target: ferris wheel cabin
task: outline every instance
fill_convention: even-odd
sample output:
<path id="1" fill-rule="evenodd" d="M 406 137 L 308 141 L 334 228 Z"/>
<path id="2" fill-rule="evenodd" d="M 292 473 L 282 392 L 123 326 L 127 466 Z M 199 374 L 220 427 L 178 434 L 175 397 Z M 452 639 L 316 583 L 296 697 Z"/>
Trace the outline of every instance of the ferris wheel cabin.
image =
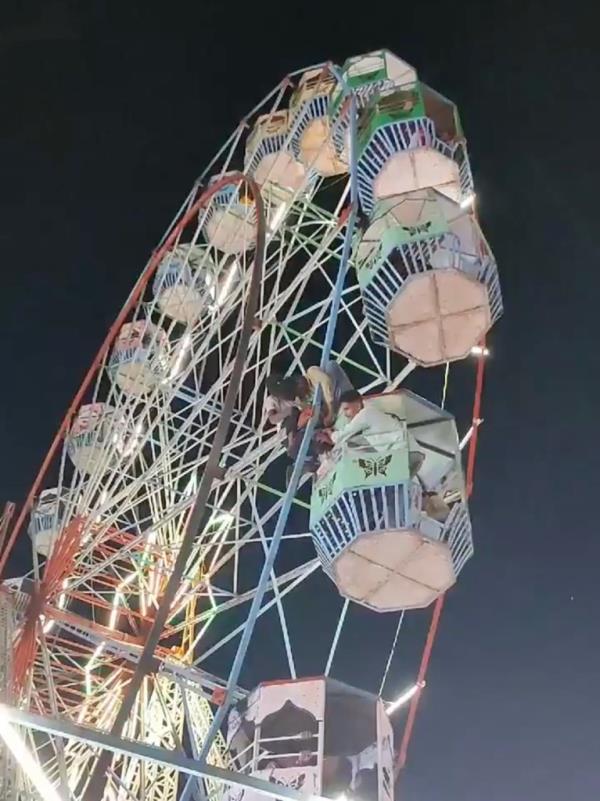
<path id="1" fill-rule="evenodd" d="M 390 416 L 390 434 L 385 443 L 370 441 L 368 434 L 347 443 L 336 454 L 331 469 L 314 483 L 311 501 L 311 533 L 321 563 L 342 596 L 380 612 L 426 607 L 454 584 L 460 571 L 473 552 L 470 517 L 467 508 L 456 423 L 450 414 L 408 390 L 363 399 L 366 407 L 371 403 Z"/>
<path id="2" fill-rule="evenodd" d="M 197 245 L 180 244 L 165 255 L 158 268 L 153 285 L 153 291 L 161 311 L 169 317 L 185 325 L 191 325 L 198 319 L 202 312 L 215 303 L 218 294 L 217 279 L 218 268 L 209 254 L 208 248 Z"/>
<path id="3" fill-rule="evenodd" d="M 380 50 L 347 59 L 342 69 L 342 82 L 337 84 L 333 94 L 329 110 L 334 143 L 338 149 L 347 153 L 350 145 L 350 125 L 349 106 L 344 97 L 344 85 L 353 92 L 359 113 L 359 124 L 364 114 L 364 109 L 372 97 L 378 96 L 383 91 L 414 79 L 415 72 L 412 67 L 387 50 Z"/>
<path id="4" fill-rule="evenodd" d="M 33 580 L 24 576 L 20 576 L 1 580 L 0 586 L 0 634 L 2 630 L 2 613 L 6 614 L 6 607 L 2 610 L 2 596 L 5 592 L 10 598 L 10 607 L 12 611 L 12 620 L 7 621 L 5 617 L 4 624 L 8 623 L 11 630 L 7 632 L 10 636 L 10 646 L 14 646 L 14 627 L 24 622 L 31 597 L 35 591 L 35 584 Z M 2 677 L 5 681 L 3 688 L 5 690 L 8 684 L 6 677 Z M 8 654 L 8 648 L 6 648 L 6 652 L 5 659 Z"/>
<path id="5" fill-rule="evenodd" d="M 66 513 L 67 499 L 64 494 L 60 494 L 58 489 L 53 488 L 42 491 L 32 509 L 28 530 L 34 547 L 37 553 L 45 557 L 49 557 L 59 534 L 62 529 Z"/>
<path id="6" fill-rule="evenodd" d="M 473 194 L 473 183 L 458 112 L 455 105 L 418 80 L 414 70 L 406 65 L 406 70 L 395 81 L 379 82 L 377 92 L 369 82 L 364 91 L 365 103 L 360 115 L 357 140 L 358 154 L 358 181 L 361 204 L 366 213 L 371 214 L 377 201 L 392 196 L 434 187 L 456 202 L 464 202 Z"/>
<path id="7" fill-rule="evenodd" d="M 128 426 L 124 417 L 119 417 L 115 409 L 105 403 L 84 404 L 79 410 L 67 437 L 67 452 L 73 464 L 83 473 L 93 473 L 98 467 L 110 468 L 131 447 L 135 439 L 135 432 L 132 425 Z"/>
<path id="8" fill-rule="evenodd" d="M 502 301 L 496 262 L 473 215 L 436 190 L 429 189 L 389 198 L 378 203 L 369 226 L 356 250 L 356 265 L 365 312 L 373 339 L 425 367 L 465 358 L 502 314 Z"/>
<path id="9" fill-rule="evenodd" d="M 371 97 L 398 86 L 406 84 L 416 80 L 416 72 L 411 66 L 388 50 L 382 49 L 347 59 L 342 68 L 342 74 L 345 82 L 349 89 L 355 93 L 360 107 L 364 107 Z M 332 106 L 332 113 L 335 117 L 341 105 L 342 90 L 339 86 L 334 95 Z"/>
<path id="10" fill-rule="evenodd" d="M 305 180 L 305 169 L 301 161 L 296 158 L 288 145 L 290 130 L 290 112 L 286 109 L 260 116 L 257 120 L 247 141 L 245 163 L 247 172 L 253 176 L 264 192 L 277 195 L 283 190 L 284 195 L 293 194 L 301 188 Z"/>
<path id="11" fill-rule="evenodd" d="M 346 149 L 344 145 L 338 147 L 333 138 L 333 131 L 329 111 L 329 105 L 333 94 L 337 86 L 337 82 L 333 74 L 328 69 L 316 69 L 305 72 L 300 79 L 297 89 L 292 98 L 290 109 L 293 130 L 292 147 L 296 156 L 304 165 L 307 170 L 315 172 L 324 177 L 330 177 L 346 173 L 348 169 Z"/>
<path id="12" fill-rule="evenodd" d="M 227 740 L 236 766 L 249 776 L 257 777 L 294 789 L 307 798 L 318 796 L 354 799 L 362 801 L 393 801 L 394 785 L 393 771 L 394 753 L 392 727 L 380 698 L 336 681 L 320 677 L 262 683 L 240 704 L 230 711 Z M 261 796 L 254 790 L 231 787 L 226 801 L 261 801 Z"/>
<path id="13" fill-rule="evenodd" d="M 108 367 L 112 381 L 126 393 L 131 395 L 142 396 L 154 390 L 167 377 L 169 364 L 169 350 L 168 339 L 165 331 L 147 320 L 140 320 L 123 325 L 114 344 Z"/>
<path id="14" fill-rule="evenodd" d="M 243 183 L 226 183 L 219 187 L 211 199 L 206 210 L 200 210 L 200 218 L 203 228 L 205 238 L 209 244 L 226 254 L 240 254 L 255 247 L 257 231 L 257 219 L 254 201 L 248 193 Z M 213 177 L 209 182 L 209 188 L 226 180 L 233 173 L 224 173 Z"/>

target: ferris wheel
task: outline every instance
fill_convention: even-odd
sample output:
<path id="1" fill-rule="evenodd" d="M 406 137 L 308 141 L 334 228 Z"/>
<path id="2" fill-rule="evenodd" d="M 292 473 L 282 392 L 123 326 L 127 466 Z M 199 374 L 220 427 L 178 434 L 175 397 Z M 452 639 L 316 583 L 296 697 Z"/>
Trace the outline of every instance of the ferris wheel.
<path id="1" fill-rule="evenodd" d="M 157 801 L 354 796 L 371 801 L 393 801 L 395 773 L 406 751 L 443 598 L 474 551 L 467 500 L 472 480 L 487 332 L 502 312 L 496 263 L 474 215 L 473 182 L 456 106 L 421 82 L 413 68 L 386 50 L 351 58 L 341 67 L 325 64 L 289 75 L 241 122 L 188 194 L 118 315 L 67 414 L 12 532 L 3 560 L 25 524 L 32 540 L 32 572 L 4 582 L 0 596 L 4 633 L 13 644 L 4 667 L 12 678 L 0 714 L 6 799 L 75 799 L 85 801 Z M 471 426 L 462 431 L 442 398 L 425 398 L 408 388 L 409 377 L 437 370 L 447 386 L 450 363 L 469 358 L 477 368 Z M 387 619 L 390 637 L 380 656 L 377 675 L 365 667 L 362 687 L 347 683 L 335 655 L 351 632 L 354 614 Z M 421 665 L 410 665 L 415 680 L 399 698 L 392 662 L 405 614 L 431 607 L 435 612 Z M 331 614 L 294 637 L 291 620 L 315 594 Z M 278 415 L 268 414 L 267 383 L 277 373 L 289 397 L 272 392 Z M 409 712 L 404 733 L 394 745 L 393 715 L 406 701 Z"/>

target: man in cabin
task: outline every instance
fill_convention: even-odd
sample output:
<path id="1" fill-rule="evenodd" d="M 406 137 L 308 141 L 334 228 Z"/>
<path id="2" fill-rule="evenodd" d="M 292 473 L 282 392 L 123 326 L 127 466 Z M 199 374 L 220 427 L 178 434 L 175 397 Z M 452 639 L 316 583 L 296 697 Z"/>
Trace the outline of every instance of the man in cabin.
<path id="1" fill-rule="evenodd" d="M 316 433 L 320 442 L 330 441 L 338 450 L 348 447 L 368 456 L 373 454 L 391 451 L 403 446 L 405 429 L 403 421 L 394 415 L 385 412 L 372 403 L 366 405 L 360 393 L 353 389 L 343 393 L 340 398 L 340 414 L 347 419 L 342 431 L 328 430 Z M 369 529 L 374 530 L 383 526 L 386 518 L 390 526 L 395 526 L 396 494 L 396 486 L 385 486 L 385 507 L 378 500 L 378 508 L 368 507 L 367 513 Z M 370 464 L 368 457 L 364 464 Z M 359 458 L 359 464 L 364 460 Z"/>
<path id="2" fill-rule="evenodd" d="M 391 451 L 401 446 L 404 430 L 404 422 L 394 414 L 385 412 L 372 403 L 366 405 L 360 393 L 354 390 L 343 393 L 340 399 L 340 412 L 348 421 L 341 431 L 316 432 L 320 440 L 327 438 L 338 448 L 346 446 L 367 453 Z M 444 522 L 450 511 L 448 506 L 437 492 L 428 491 L 418 473 L 425 459 L 424 453 L 411 447 L 409 435 L 409 469 L 411 478 L 418 480 L 423 492 L 423 510 L 430 517 L 439 522 Z M 386 492 L 389 510 L 395 507 L 393 487 L 387 487 Z"/>
<path id="3" fill-rule="evenodd" d="M 334 445 L 339 446 L 347 445 L 354 448 L 370 452 L 382 452 L 391 450 L 401 445 L 404 428 L 403 421 L 394 415 L 384 412 L 374 404 L 365 405 L 361 394 L 353 389 L 343 393 L 340 398 L 340 413 L 348 420 L 342 431 L 330 431 L 329 435 Z"/>

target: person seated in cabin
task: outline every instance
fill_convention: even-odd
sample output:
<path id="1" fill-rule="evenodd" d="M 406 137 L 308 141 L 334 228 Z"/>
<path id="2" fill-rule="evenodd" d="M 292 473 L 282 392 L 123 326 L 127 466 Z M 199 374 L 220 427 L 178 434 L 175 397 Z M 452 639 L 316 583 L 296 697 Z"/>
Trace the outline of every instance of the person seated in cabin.
<path id="1" fill-rule="evenodd" d="M 330 430 L 326 434 L 334 446 L 341 447 L 345 446 L 367 452 L 383 452 L 392 450 L 401 443 L 404 432 L 404 423 L 398 417 L 382 410 L 374 404 L 365 405 L 362 395 L 357 391 L 353 389 L 343 393 L 340 399 L 340 413 L 348 420 L 341 431 Z M 325 440 L 322 434 L 321 439 Z"/>
<path id="2" fill-rule="evenodd" d="M 422 510 L 424 514 L 431 519 L 439 523 L 444 523 L 449 516 L 452 506 L 461 499 L 461 492 L 447 488 L 445 479 L 436 482 L 436 489 L 430 489 L 420 477 L 417 477 L 421 486 L 422 498 Z"/>
<path id="3" fill-rule="evenodd" d="M 340 399 L 340 414 L 347 420 L 341 431 L 329 430 L 317 432 L 318 439 L 322 442 L 330 441 L 338 455 L 345 448 L 356 450 L 365 455 L 391 451 L 401 446 L 405 439 L 405 423 L 395 415 L 385 412 L 374 404 L 365 404 L 362 395 L 354 389 L 344 393 Z M 367 513 L 369 530 L 383 529 L 387 522 L 390 527 L 396 526 L 396 487 L 386 486 L 384 492 L 384 496 L 377 496 L 377 505 L 368 508 Z"/>
<path id="4" fill-rule="evenodd" d="M 337 448 L 346 446 L 368 452 L 383 452 L 391 450 L 398 446 L 404 431 L 404 421 L 393 413 L 383 411 L 374 404 L 365 405 L 362 395 L 355 390 L 346 392 L 341 398 L 340 412 L 348 421 L 341 431 L 327 431 L 319 435 L 322 440 L 328 439 Z M 411 478 L 416 477 L 425 459 L 425 455 L 408 432 L 409 450 L 409 469 Z"/>
<path id="5" fill-rule="evenodd" d="M 327 429 L 317 432 L 317 439 L 321 444 L 333 446 L 338 451 L 345 446 L 369 453 L 392 450 L 396 447 L 403 432 L 403 421 L 392 413 L 383 411 L 373 404 L 365 406 L 362 395 L 354 389 L 341 395 L 340 414 L 347 420 L 346 424 L 341 431 Z M 411 478 L 417 475 L 425 457 L 423 453 L 416 448 L 411 447 L 409 453 L 409 466 Z M 330 470 L 334 460 L 330 452 L 325 454 L 326 458 L 321 460 L 322 464 L 318 472 L 320 478 Z M 413 444 L 409 434 L 409 447 Z"/>
<path id="6" fill-rule="evenodd" d="M 450 507 L 441 494 L 437 492 L 423 490 L 422 503 L 422 511 L 430 518 L 440 523 L 444 523 L 448 517 L 450 512 Z"/>
<path id="7" fill-rule="evenodd" d="M 374 404 L 365 404 L 362 396 L 355 390 L 344 393 L 341 397 L 340 412 L 348 421 L 341 431 L 324 430 L 316 433 L 321 442 L 331 442 L 337 449 L 347 447 L 366 453 L 379 453 L 393 450 L 401 444 L 404 432 L 404 422 L 394 414 L 383 411 Z M 418 473 L 425 460 L 425 454 L 418 449 L 418 445 L 409 434 L 409 473 L 411 478 L 419 482 L 422 489 L 422 510 L 429 517 L 442 523 L 447 519 L 450 509 L 439 492 L 428 490 Z M 327 454 L 317 472 L 317 477 L 322 478 L 331 469 L 333 460 L 331 454 Z M 395 507 L 394 488 L 389 486 L 386 490 L 386 501 L 390 514 Z"/>

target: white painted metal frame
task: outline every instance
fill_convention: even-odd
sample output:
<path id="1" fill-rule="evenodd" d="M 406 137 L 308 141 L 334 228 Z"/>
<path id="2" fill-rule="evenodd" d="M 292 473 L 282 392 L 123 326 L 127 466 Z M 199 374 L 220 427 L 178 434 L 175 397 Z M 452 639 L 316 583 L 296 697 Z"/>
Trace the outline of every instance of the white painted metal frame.
<path id="1" fill-rule="evenodd" d="M 140 652 L 135 640 L 169 575 L 222 407 L 242 322 L 252 252 L 237 257 L 242 278 L 222 304 L 185 327 L 164 315 L 149 287 L 132 306 L 127 321 L 148 320 L 168 337 L 168 366 L 159 384 L 144 396 L 127 396 L 111 379 L 106 358 L 87 401 L 109 403 L 134 436 L 124 453 L 109 446 L 90 474 L 80 472 L 69 460 L 66 443 L 57 465 L 57 489 L 65 499 L 62 516 L 54 520 L 54 529 L 65 529 L 77 516 L 85 521 L 79 551 L 60 592 L 48 601 L 43 629 L 39 631 L 36 660 L 19 705 L 58 721 L 54 726 L 30 726 L 29 743 L 49 777 L 74 799 L 82 798 L 97 753 L 88 740 L 62 737 L 82 722 L 107 732 L 116 713 L 116 701 Z M 319 361 L 336 291 L 335 278 L 343 247 L 345 227 L 342 211 L 349 198 L 349 182 L 337 182 L 337 200 L 312 177 L 280 210 L 274 198 L 265 197 L 272 220 L 257 324 L 222 460 L 223 477 L 209 499 L 212 512 L 199 535 L 175 604 L 154 675 L 148 676 L 123 734 L 138 744 L 113 761 L 106 785 L 105 801 L 174 801 L 180 791 L 176 767 L 170 768 L 168 756 L 159 770 L 146 749 L 175 749 L 189 741 L 184 729 L 185 717 L 194 736 L 191 752 L 209 747 L 207 762 L 224 768 L 228 765 L 225 744 L 202 742 L 213 718 L 197 668 L 243 632 L 247 622 L 228 625 L 228 613 L 252 602 L 261 561 L 267 554 L 274 522 L 283 504 L 283 485 L 268 472 L 273 465 L 281 476 L 282 438 L 263 418 L 264 380 L 280 359 L 299 371 Z M 339 299 L 338 336 L 333 342 L 332 356 L 348 369 L 360 389 L 383 389 L 393 382 L 388 354 L 368 341 L 355 276 L 349 273 Z M 294 645 L 286 623 L 285 601 L 319 566 L 313 554 L 282 574 L 272 568 L 266 597 L 257 615 L 276 613 L 292 678 L 296 676 Z M 238 160 L 243 141 L 239 127 L 213 166 L 213 174 L 223 174 Z M 178 236 L 177 244 L 203 244 L 202 229 L 211 205 Z M 307 503 L 297 496 L 294 503 L 306 515 L 305 529 L 283 531 L 282 544 L 308 536 Z M 173 230 L 203 191 L 197 182 L 168 230 Z M 282 85 L 252 112 L 261 113 L 285 99 Z M 199 772 L 207 798 L 215 795 L 209 767 Z M 226 259 L 208 243 L 205 257 L 227 269 Z M 33 551 L 33 578 L 44 574 L 44 560 Z M 186 671 L 196 691 L 188 695 L 176 671 Z M 327 668 L 329 672 L 342 625 L 335 632 Z M 226 634 L 212 635 L 217 618 Z M 152 353 L 157 335 L 146 346 Z"/>

